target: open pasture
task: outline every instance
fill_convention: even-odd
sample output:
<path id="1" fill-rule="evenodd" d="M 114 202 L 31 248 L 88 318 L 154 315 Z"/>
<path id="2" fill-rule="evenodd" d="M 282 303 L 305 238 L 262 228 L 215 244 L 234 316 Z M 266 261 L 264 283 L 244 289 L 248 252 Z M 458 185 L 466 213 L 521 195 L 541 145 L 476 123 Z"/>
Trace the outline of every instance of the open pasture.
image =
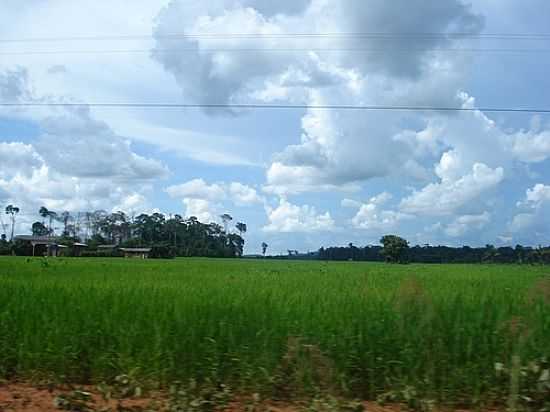
<path id="1" fill-rule="evenodd" d="M 0 257 L 0 379 L 29 379 L 40 377 L 83 383 L 109 381 L 122 373 L 163 384 L 189 380 L 222 382 L 244 391 L 296 391 L 296 387 L 333 390 L 365 399 L 387 396 L 399 399 L 410 393 L 430 399 L 468 403 L 508 397 L 516 375 L 520 376 L 519 391 L 533 390 L 528 386 L 540 380 L 550 353 L 550 290 L 549 269 L 539 266 L 459 265 L 399 265 L 252 260 L 177 259 L 170 261 L 107 259 L 37 259 Z"/>

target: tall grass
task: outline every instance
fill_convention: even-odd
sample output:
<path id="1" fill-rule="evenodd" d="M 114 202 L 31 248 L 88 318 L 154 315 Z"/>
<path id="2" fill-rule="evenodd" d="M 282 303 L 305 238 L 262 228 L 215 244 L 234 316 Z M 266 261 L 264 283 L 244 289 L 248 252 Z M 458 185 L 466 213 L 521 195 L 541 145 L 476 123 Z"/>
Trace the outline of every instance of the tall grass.
<path id="1" fill-rule="evenodd" d="M 189 379 L 221 381 L 244 390 L 270 390 L 286 380 L 320 381 L 323 372 L 339 390 L 370 399 L 392 390 L 413 389 L 429 399 L 465 401 L 504 397 L 510 390 L 510 379 L 495 371 L 495 364 L 510 365 L 512 357 L 524 364 L 550 355 L 550 287 L 543 267 L 515 266 L 422 265 L 394 266 L 378 264 L 188 259 L 169 261 L 1 258 L 0 263 L 0 377 L 26 379 L 40 374 L 74 382 L 98 382 L 126 372 L 163 383 Z M 290 377 L 297 365 L 310 370 Z"/>

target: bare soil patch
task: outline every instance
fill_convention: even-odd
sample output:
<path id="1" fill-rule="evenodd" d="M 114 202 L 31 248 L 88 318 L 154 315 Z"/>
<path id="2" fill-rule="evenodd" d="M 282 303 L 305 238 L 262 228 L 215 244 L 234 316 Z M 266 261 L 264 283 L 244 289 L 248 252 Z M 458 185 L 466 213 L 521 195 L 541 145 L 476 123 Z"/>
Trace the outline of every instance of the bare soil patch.
<path id="1" fill-rule="evenodd" d="M 161 412 L 170 410 L 169 394 L 162 392 L 150 393 L 138 398 L 133 397 L 121 399 L 105 399 L 95 386 L 79 386 L 78 389 L 61 386 L 57 387 L 39 386 L 26 383 L 0 383 L 0 412 L 57 412 L 61 411 L 94 412 Z M 303 405 L 267 401 L 256 405 L 252 408 L 247 400 L 235 400 L 223 409 L 227 412 L 300 412 L 308 409 Z M 398 405 L 388 405 L 382 406 L 374 402 L 363 402 L 364 412 L 396 412 L 407 411 L 405 407 Z M 463 410 L 455 412 L 469 412 Z"/>

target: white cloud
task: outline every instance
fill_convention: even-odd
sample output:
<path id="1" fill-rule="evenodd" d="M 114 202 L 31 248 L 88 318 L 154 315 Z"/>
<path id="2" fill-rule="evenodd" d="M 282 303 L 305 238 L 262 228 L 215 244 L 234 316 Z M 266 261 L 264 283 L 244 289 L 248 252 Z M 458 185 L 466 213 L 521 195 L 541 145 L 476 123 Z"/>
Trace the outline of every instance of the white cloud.
<path id="1" fill-rule="evenodd" d="M 231 200 L 236 206 L 246 206 L 263 203 L 264 199 L 260 196 L 254 188 L 238 182 L 225 183 L 223 182 L 209 184 L 202 179 L 195 179 L 185 183 L 168 187 L 166 191 L 172 198 L 188 198 L 201 199 L 213 201 L 221 201 L 227 199 Z"/>
<path id="2" fill-rule="evenodd" d="M 546 130 L 538 133 L 532 130 L 525 132 L 518 132 L 513 138 L 513 150 L 517 157 L 522 161 L 532 163 L 542 162 L 550 157 L 550 131 Z"/>
<path id="3" fill-rule="evenodd" d="M 368 202 L 376 205 L 379 206 L 384 204 L 391 200 L 393 197 L 390 193 L 386 192 L 383 192 L 373 197 Z"/>
<path id="4" fill-rule="evenodd" d="M 521 232 L 525 230 L 529 229 L 533 227 L 536 221 L 536 215 L 532 213 L 522 213 L 515 215 L 508 227 L 510 231 L 513 233 Z"/>
<path id="5" fill-rule="evenodd" d="M 268 224 L 262 228 L 266 232 L 306 233 L 311 232 L 318 232 L 331 231 L 335 230 L 335 223 L 329 212 L 319 215 L 314 207 L 307 205 L 300 206 L 292 204 L 285 199 L 281 198 L 278 206 L 274 208 L 266 206 L 266 211 L 268 219 Z"/>
<path id="6" fill-rule="evenodd" d="M 504 172 L 502 168 L 491 169 L 485 164 L 477 163 L 472 166 L 472 172 L 457 179 L 454 175 L 452 179 L 448 173 L 444 174 L 442 180 L 438 183 L 432 183 L 426 186 L 422 189 L 405 198 L 401 201 L 400 208 L 403 212 L 424 215 L 450 215 L 458 211 L 466 206 L 472 206 L 472 202 L 478 201 L 482 194 L 494 188 L 503 180 Z"/>
<path id="7" fill-rule="evenodd" d="M 445 232 L 448 236 L 453 237 L 462 237 L 467 233 L 473 230 L 480 230 L 486 226 L 491 220 L 491 215 L 487 212 L 477 215 L 464 215 L 457 218 L 452 222 L 445 227 Z"/>
<path id="8" fill-rule="evenodd" d="M 199 199 L 187 198 L 182 200 L 186 208 L 185 213 L 185 217 L 190 217 L 195 216 L 200 222 L 206 223 L 215 222 L 218 218 L 218 208 L 209 201 L 204 199 Z"/>
<path id="9" fill-rule="evenodd" d="M 29 123 L 38 128 L 40 136 L 29 144 L 16 141 L 0 143 L 0 189 L 5 197 L 22 208 L 26 214 L 36 213 L 41 205 L 56 210 L 80 211 L 87 210 L 133 207 L 141 210 L 146 204 L 145 194 L 151 192 L 151 182 L 168 174 L 167 168 L 159 161 L 139 155 L 133 151 L 129 142 L 112 131 L 108 125 L 94 118 L 87 106 L 76 108 L 53 108 L 4 110 L 4 116 L 8 119 L 14 119 Z M 27 70 L 0 72 L 1 93 L 14 101 L 21 100 L 40 102 L 61 101 L 53 98 L 36 96 L 30 83 Z"/>
<path id="10" fill-rule="evenodd" d="M 238 182 L 232 182 L 228 187 L 228 191 L 230 196 L 232 200 L 236 205 L 245 206 L 264 203 L 264 199 L 259 195 L 255 189 L 251 187 Z"/>
<path id="11" fill-rule="evenodd" d="M 550 221 L 548 217 L 550 213 L 550 186 L 542 184 L 536 184 L 533 188 L 527 189 L 523 200 L 517 203 L 517 207 L 524 210 L 514 216 L 508 225 L 509 231 L 513 233 L 536 235 L 540 235 L 544 238 L 550 229 Z"/>
<path id="12" fill-rule="evenodd" d="M 0 142 L 0 176 L 12 176 L 15 174 L 20 173 L 27 176 L 32 173 L 33 168 L 39 167 L 43 161 L 32 145 L 19 142 Z"/>
<path id="13" fill-rule="evenodd" d="M 388 210 L 383 210 L 382 206 L 389 201 L 392 197 L 389 193 L 385 192 L 371 198 L 368 203 L 359 205 L 360 207 L 356 215 L 352 218 L 351 222 L 354 228 L 373 231 L 385 231 L 395 229 L 402 221 L 413 218 L 412 216 L 398 211 Z"/>
<path id="14" fill-rule="evenodd" d="M 348 199 L 346 198 L 341 201 L 341 206 L 347 208 L 359 209 L 362 205 L 362 203 L 358 201 L 352 199 Z"/>
<path id="15" fill-rule="evenodd" d="M 221 185 L 217 184 L 208 185 L 203 179 L 195 179 L 182 184 L 170 186 L 166 190 L 169 195 L 176 198 L 193 198 L 218 201 L 224 199 L 226 196 L 225 188 Z"/>
<path id="16" fill-rule="evenodd" d="M 525 201 L 518 203 L 518 206 L 525 206 L 529 208 L 537 209 L 541 207 L 545 203 L 550 201 L 550 186 L 542 184 L 536 184 L 533 188 L 527 189 L 526 194 Z"/>
<path id="17" fill-rule="evenodd" d="M 307 39 L 263 38 L 259 44 L 253 42 L 257 50 L 244 53 L 235 53 L 209 50 L 220 48 L 250 47 L 250 40 L 242 37 L 231 37 L 230 33 L 250 33 L 275 34 L 303 32 L 362 32 L 366 26 L 372 32 L 444 32 L 448 30 L 480 31 L 483 24 L 482 19 L 471 12 L 470 8 L 459 0 L 442 0 L 436 3 L 417 0 L 412 1 L 384 2 L 379 0 L 373 3 L 310 1 L 307 7 L 299 7 L 289 12 L 288 8 L 278 3 L 278 14 L 271 14 L 263 1 L 232 2 L 222 1 L 210 1 L 190 7 L 186 1 L 173 0 L 158 17 L 156 31 L 156 50 L 154 56 L 175 78 L 186 96 L 194 101 L 226 103 L 252 90 L 262 81 L 286 74 L 286 82 L 294 86 L 321 87 L 341 81 L 339 66 L 346 70 L 358 70 L 376 73 L 382 72 L 397 78 L 416 78 L 427 69 L 426 58 L 427 50 L 450 43 L 446 38 L 432 37 L 415 43 L 412 39 L 391 39 L 391 45 L 397 49 L 408 46 L 410 53 L 391 53 L 386 39 L 369 39 L 369 45 L 374 48 L 387 48 L 385 53 L 368 54 L 348 52 L 324 54 L 320 60 L 316 53 L 295 52 L 291 50 L 272 53 L 263 50 L 275 47 L 289 49 L 319 46 L 315 39 Z M 185 32 L 207 35 L 199 38 L 186 38 L 175 41 L 162 36 L 167 33 Z M 338 44 L 343 49 L 356 46 L 353 39 L 341 38 Z M 194 50 L 185 54 L 163 53 L 166 48 L 182 48 Z M 227 37 L 205 37 L 210 33 L 227 34 Z M 400 13 L 406 7 L 409 12 Z M 193 58 L 194 64 L 187 64 Z M 399 13 L 400 19 L 394 18 Z"/>

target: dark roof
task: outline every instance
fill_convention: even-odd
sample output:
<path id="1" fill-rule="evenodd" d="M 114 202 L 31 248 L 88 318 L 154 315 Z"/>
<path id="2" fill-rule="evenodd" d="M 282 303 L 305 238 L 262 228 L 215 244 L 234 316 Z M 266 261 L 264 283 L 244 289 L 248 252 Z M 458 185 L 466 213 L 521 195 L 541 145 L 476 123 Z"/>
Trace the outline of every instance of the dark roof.
<path id="1" fill-rule="evenodd" d="M 149 253 L 151 250 L 151 248 L 121 248 L 119 249 L 123 252 L 136 253 Z"/>
<path id="2" fill-rule="evenodd" d="M 53 237 L 42 236 L 24 235 L 19 235 L 14 237 L 16 240 L 27 241 L 36 243 L 47 244 L 56 244 L 58 240 L 57 238 Z"/>

